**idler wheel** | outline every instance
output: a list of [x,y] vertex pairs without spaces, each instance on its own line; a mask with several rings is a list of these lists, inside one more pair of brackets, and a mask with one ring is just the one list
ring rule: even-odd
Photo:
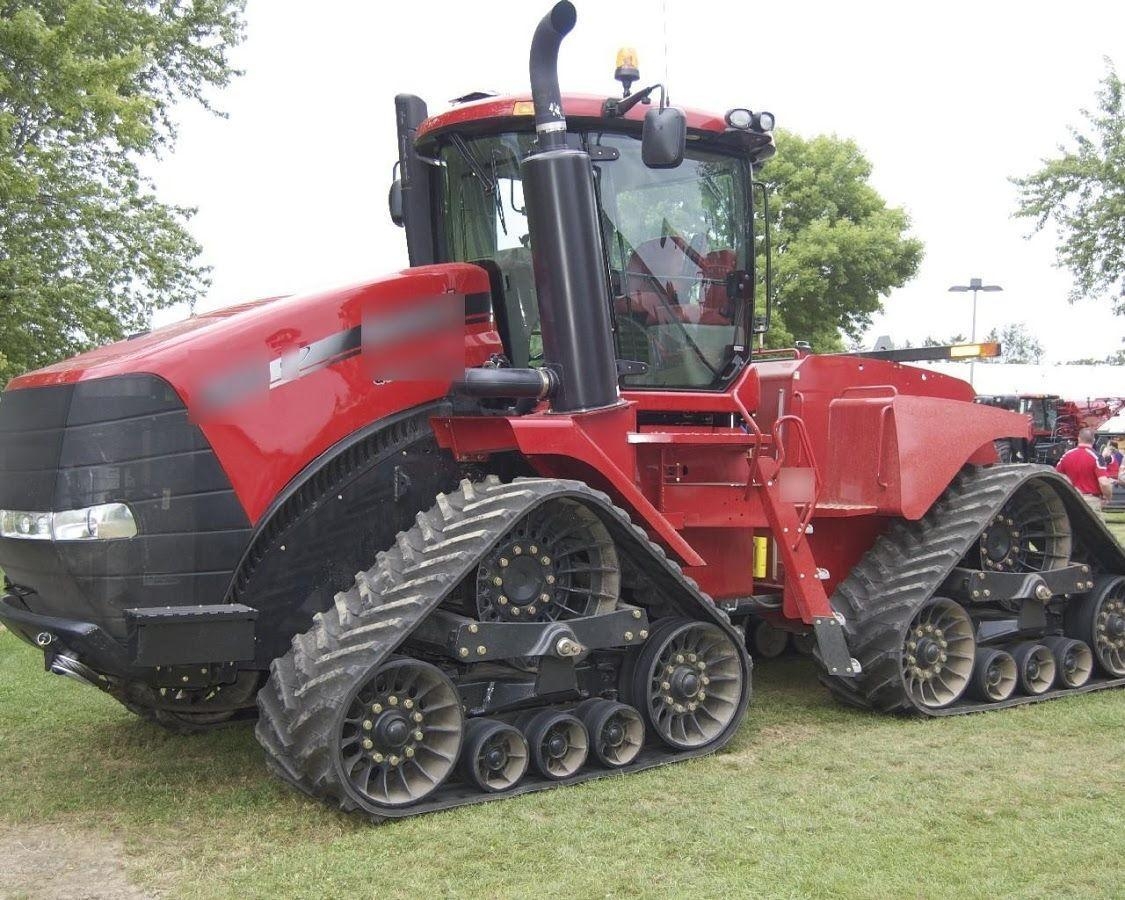
[[524,735],[515,727],[493,719],[480,718],[471,720],[466,728],[464,748],[461,757],[461,771],[466,780],[485,792],[498,793],[512,789],[526,773],[529,762],[529,747]]
[[653,631],[638,659],[632,677],[631,696],[643,712],[647,726],[667,745],[679,750],[700,748],[720,738],[737,715],[744,688],[744,681],[739,649],[725,632],[715,625],[682,618],[666,619]]
[[454,769],[462,743],[464,729],[460,697],[451,680],[436,666],[413,659],[396,659],[383,664],[354,687],[340,728],[336,763],[353,790],[376,806],[398,807],[418,803],[439,788]]
[[936,596],[923,603],[914,616],[904,636],[901,653],[903,682],[910,697],[919,707],[935,709],[949,706],[962,696],[969,685],[975,659],[975,629],[967,612],[956,601]]
[[1125,576],[1102,576],[1090,592],[1069,602],[1065,614],[1065,631],[1068,636],[1085,642],[1091,650],[1099,668],[1109,677],[1125,677]]
[[544,710],[534,715],[527,721],[524,731],[534,767],[543,776],[552,780],[562,780],[576,773],[586,761],[588,755],[589,741],[585,726],[577,717],[568,713],[551,710]]
[[1053,570],[1069,564],[1072,546],[1071,526],[1063,501],[1051,484],[1041,479],[1032,479],[1022,484],[988,524],[978,539],[981,569],[1002,572],[1032,572]]
[[781,656],[789,646],[789,633],[772,625],[765,621],[759,621],[753,628],[751,636],[751,648],[754,658],[774,659]]
[[983,647],[976,650],[970,691],[975,698],[987,702],[998,702],[1006,700],[1012,696],[1017,686],[1018,676],[1016,663],[1011,654],[998,648]]
[[598,763],[610,769],[628,765],[637,757],[643,747],[645,736],[645,726],[640,714],[635,708],[625,704],[602,699],[586,700],[574,710],[574,714],[582,720],[589,736],[591,753]]
[[1063,637],[1048,637],[1043,639],[1043,644],[1051,650],[1055,661],[1058,681],[1065,687],[1076,688],[1085,685],[1092,675],[1094,662],[1093,654],[1088,645],[1080,640]]
[[1011,651],[1016,663],[1020,689],[1026,694],[1033,696],[1043,694],[1051,688],[1055,680],[1057,667],[1054,656],[1049,648],[1042,643],[1026,642],[1014,646]]

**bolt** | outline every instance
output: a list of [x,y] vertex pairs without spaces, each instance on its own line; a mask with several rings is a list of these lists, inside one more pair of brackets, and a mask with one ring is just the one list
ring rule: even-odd
[[506,557],[501,557],[498,562],[503,569],[509,565],[509,561]]
[[499,587],[503,585],[503,580],[500,576],[495,576],[492,580],[493,585]]
[[674,711],[677,713],[682,713],[685,711],[685,707],[681,704],[674,704]]
[[545,581],[546,579],[547,584],[552,585],[556,583],[556,577],[553,575],[547,575]]
[[916,657],[912,654],[906,656],[906,661],[908,665],[913,666],[916,662]]
[[415,753],[415,749],[411,746],[405,747],[404,753],[405,757],[409,759],[414,757]]
[[475,623],[471,623],[469,626],[469,633],[475,634],[479,632],[479,625]]
[[697,710],[698,706],[698,703],[693,701],[688,704],[688,709],[693,712]]
[[463,647],[459,649],[459,655],[463,658],[468,656],[469,652],[468,648]]
[[366,738],[362,740],[362,745],[365,750],[371,750],[374,745],[372,739]]
[[663,697],[665,705],[674,705],[674,700],[669,696],[667,695]]
[[363,721],[362,726],[364,730],[371,730],[373,726],[373,721],[368,719]]
[[412,709],[414,705],[414,701],[410,698],[404,699],[402,704],[405,709]]
[[397,706],[399,702],[398,696],[392,695],[388,697],[388,702],[390,706]]
[[545,603],[549,603],[551,598],[549,593],[540,593],[539,598],[540,602]]
[[687,657],[691,663],[696,663],[698,659],[698,654],[692,653]]
[[974,599],[980,597],[980,591],[976,590],[972,590],[972,596]]
[[634,636],[632,631],[626,631],[624,634],[625,641],[631,641]]
[[181,680],[185,683],[189,681],[189,676],[185,675],[183,675]]
[[675,670],[673,666],[669,665],[668,664],[665,668],[665,674],[669,675],[673,674]]
[[534,545],[530,545],[528,550],[529,554],[533,556],[538,555],[538,550],[537,546],[533,544]]
[[511,614],[514,618],[520,616],[521,612],[520,607],[511,607]]
[[502,606],[508,604],[508,599],[505,595],[500,595],[497,599],[498,604]]
[[400,761],[398,756],[392,754],[387,760],[389,764],[393,767],[397,767]]
[[697,697],[699,701],[705,700],[707,696],[706,692],[702,690],[698,692]]
[[383,706],[379,703],[373,703],[371,709],[373,713],[377,714],[383,711]]
[[675,662],[678,664],[682,664],[685,662],[685,658],[683,654],[677,654],[675,657]]
[[544,566],[549,566],[551,563],[551,557],[545,555],[540,558],[540,563]]
[[669,691],[671,687],[670,682],[665,681],[661,683],[661,689],[664,691]]
[[522,547],[518,545],[514,546],[512,551],[514,555],[522,555],[523,551]]
[[423,720],[423,713],[416,711],[412,714],[412,718],[415,723],[421,723]]
[[632,613],[633,619],[642,619],[642,613],[640,609],[635,609]]
[[477,654],[481,656],[485,655],[487,652],[487,648],[483,645],[478,645],[476,649]]
[[643,640],[648,638],[649,633],[646,629],[641,629],[638,633],[639,638]]
[[564,637],[559,638],[555,646],[555,652],[561,657],[570,657],[579,655],[585,648],[578,642],[569,637]]
[[371,755],[372,760],[377,763],[381,763],[385,760],[383,754],[379,752],[376,752]]
[[985,589],[983,593],[983,594],[985,598],[989,598],[991,596],[991,592],[989,589]]
[[537,612],[537,608],[533,605],[532,605],[527,608],[528,615],[534,616]]
[[706,663],[703,661],[699,661],[696,665],[697,670],[702,671],[706,670]]

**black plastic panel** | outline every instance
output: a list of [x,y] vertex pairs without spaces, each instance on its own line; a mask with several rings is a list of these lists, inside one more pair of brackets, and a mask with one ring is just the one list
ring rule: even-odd
[[251,534],[248,519],[214,453],[171,386],[152,375],[133,375],[6,392],[0,398],[0,508],[43,511],[75,509],[103,503],[126,502],[135,513],[139,534],[133,538],[108,541],[58,542],[0,539],[0,564],[12,583],[31,590],[26,600],[31,611],[94,622],[119,639],[125,637],[124,608],[221,602]]

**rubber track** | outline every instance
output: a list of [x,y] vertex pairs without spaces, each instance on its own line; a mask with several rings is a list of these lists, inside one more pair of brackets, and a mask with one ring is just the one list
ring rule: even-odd
[[372,669],[391,656],[417,626],[471,573],[479,560],[529,511],[550,500],[576,497],[600,515],[618,544],[652,583],[653,590],[682,614],[719,624],[741,649],[742,637],[697,585],[606,496],[579,482],[549,479],[518,479],[505,485],[493,476],[483,482],[462,481],[460,491],[438,495],[436,506],[416,516],[416,526],[398,535],[394,546],[379,554],[372,569],[357,574],[353,588],[337,594],[332,608],[315,615],[312,629],[294,638],[290,652],[272,662],[269,681],[258,694],[259,717],[255,732],[273,772],[291,784],[346,811],[361,809],[375,821],[496,799],[607,775],[627,772],[714,752],[730,739],[744,715],[750,692],[750,660],[743,652],[746,689],[741,707],[725,734],[702,750],[680,753],[646,750],[632,765],[612,771],[589,766],[563,783],[527,776],[515,790],[496,796],[445,785],[424,803],[373,813],[350,796],[335,765],[336,719],[352,688]]
[[964,699],[942,709],[919,708],[906,692],[901,675],[900,650],[907,627],[920,604],[929,599],[971,549],[988,523],[1020,486],[1032,479],[1045,479],[1056,482],[1080,541],[1095,547],[1094,566],[1125,573],[1125,555],[1111,534],[1063,478],[1049,468],[1017,463],[964,471],[919,522],[898,521],[885,533],[833,593],[832,606],[845,617],[845,633],[850,651],[862,664],[862,674],[855,678],[837,678],[821,671],[820,680],[844,704],[891,713],[908,713],[938,717],[1006,708],[1125,684],[1125,679],[1093,679],[1084,688],[1052,690],[1037,696],[1016,696],[997,704]]

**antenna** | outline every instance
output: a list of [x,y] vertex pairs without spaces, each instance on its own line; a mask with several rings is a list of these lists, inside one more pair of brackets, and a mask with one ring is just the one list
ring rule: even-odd
[[667,85],[669,84],[668,69],[669,64],[668,41],[668,27],[667,0],[662,0],[662,13],[663,25],[664,47],[664,76],[663,80],[665,87],[665,92],[667,92]]

